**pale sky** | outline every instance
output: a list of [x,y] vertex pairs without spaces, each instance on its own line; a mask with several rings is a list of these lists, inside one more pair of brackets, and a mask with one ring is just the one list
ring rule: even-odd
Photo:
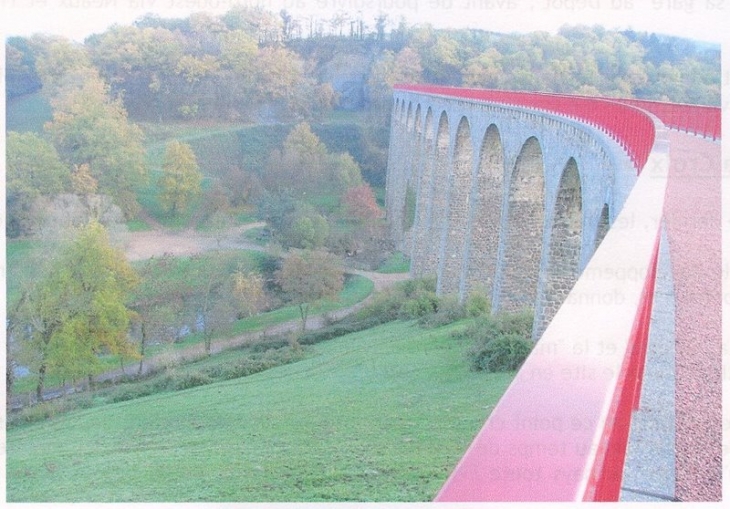
[[185,17],[196,10],[222,14],[235,4],[258,6],[276,13],[285,8],[297,18],[311,16],[328,19],[336,12],[344,11],[354,17],[361,11],[364,20],[372,26],[377,13],[386,13],[394,26],[403,15],[408,24],[430,23],[439,28],[479,28],[499,32],[524,32],[538,30],[554,32],[563,24],[599,24],[603,27],[662,33],[718,43],[729,37],[725,34],[730,21],[730,0],[0,0],[0,31],[4,36],[27,35],[37,32],[57,34],[81,41],[88,35],[105,31],[112,23],[129,24],[149,11],[165,17]]

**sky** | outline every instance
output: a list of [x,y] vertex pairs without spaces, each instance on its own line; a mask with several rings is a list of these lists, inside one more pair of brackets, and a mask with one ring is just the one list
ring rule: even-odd
[[204,11],[218,14],[226,11],[236,4],[262,8],[274,12],[285,9],[301,20],[309,16],[328,19],[336,12],[343,11],[355,17],[362,12],[362,18],[372,26],[378,13],[386,13],[394,26],[403,16],[408,24],[429,23],[438,28],[479,28],[497,32],[525,32],[539,30],[554,32],[563,24],[599,24],[607,28],[628,29],[674,35],[718,43],[729,37],[724,32],[730,18],[730,0],[0,0],[0,32],[5,36],[20,35],[27,36],[37,32],[62,35],[81,42],[89,34],[102,32],[115,23],[126,25],[148,12],[165,17],[183,18],[193,12]]

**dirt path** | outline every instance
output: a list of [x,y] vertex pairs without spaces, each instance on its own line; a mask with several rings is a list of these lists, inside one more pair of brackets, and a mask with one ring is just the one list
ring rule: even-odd
[[230,249],[235,248],[252,250],[267,251],[264,247],[245,240],[243,235],[248,230],[264,226],[264,223],[253,223],[229,229],[225,234],[217,236],[196,231],[192,229],[188,229],[178,232],[171,232],[164,229],[156,229],[151,231],[133,232],[128,234],[125,250],[127,257],[130,261],[136,261],[168,255],[175,256],[186,256],[218,249]]

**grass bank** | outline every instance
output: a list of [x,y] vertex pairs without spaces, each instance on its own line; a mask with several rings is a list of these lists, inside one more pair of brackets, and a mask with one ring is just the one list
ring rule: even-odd
[[410,322],[396,322],[313,346],[307,359],[243,378],[75,412],[51,420],[7,431],[7,497],[10,502],[120,502],[429,501],[435,495],[514,375],[471,372],[464,358],[465,345],[449,336],[460,324],[425,331]]

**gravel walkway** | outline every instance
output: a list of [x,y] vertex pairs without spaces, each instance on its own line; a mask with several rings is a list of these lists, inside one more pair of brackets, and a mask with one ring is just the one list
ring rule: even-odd
[[665,211],[676,296],[676,497],[683,501],[720,501],[722,496],[722,351],[721,328],[722,273],[721,244],[721,152],[719,144],[691,135],[670,131],[670,150],[671,160]]

